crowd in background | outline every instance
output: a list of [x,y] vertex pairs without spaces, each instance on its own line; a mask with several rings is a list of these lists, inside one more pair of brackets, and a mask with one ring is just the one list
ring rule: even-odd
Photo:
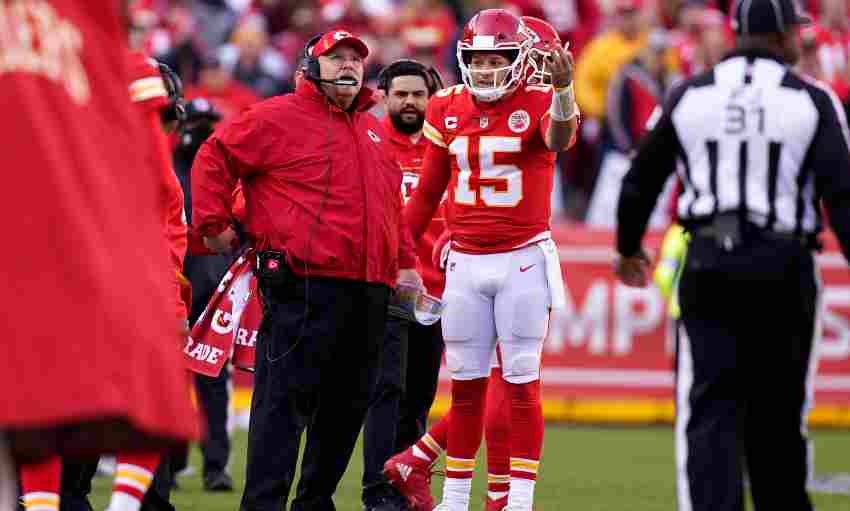
[[[562,154],[559,161],[559,181],[552,201],[557,215],[598,227],[612,227],[620,179],[628,165],[628,158],[645,131],[646,121],[668,87],[676,80],[693,75],[719,61],[731,46],[730,0],[138,0],[132,7],[134,44],[176,69],[186,85],[188,98],[205,97],[222,113],[225,121],[257,100],[293,90],[293,75],[305,43],[312,35],[331,28],[347,28],[366,40],[371,50],[366,77],[372,86],[380,68],[398,58],[412,58],[439,68],[447,85],[458,82],[455,47],[458,30],[474,11],[497,6],[548,20],[568,43],[576,58],[575,91],[582,115],[579,142],[571,151]],[[799,70],[832,86],[846,107],[850,109],[850,0],[806,0],[802,6],[816,21],[801,30]],[[663,225],[669,217],[669,207],[661,206],[654,221]]]

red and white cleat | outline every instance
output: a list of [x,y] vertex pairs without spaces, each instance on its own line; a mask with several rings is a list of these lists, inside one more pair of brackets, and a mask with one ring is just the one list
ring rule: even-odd
[[430,483],[432,474],[431,465],[428,461],[414,456],[412,449],[408,449],[388,459],[384,466],[384,474],[392,485],[398,489],[400,493],[408,499],[412,507],[412,511],[433,511],[434,503],[431,493]]
[[502,511],[507,508],[508,501],[508,497],[506,496],[494,500],[488,497],[486,499],[485,511]]

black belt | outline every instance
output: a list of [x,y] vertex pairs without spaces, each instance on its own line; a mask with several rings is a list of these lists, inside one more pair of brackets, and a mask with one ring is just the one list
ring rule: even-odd
[[[752,226],[743,230],[743,239],[756,239],[775,242],[793,244],[798,244],[804,247],[812,249],[820,249],[821,245],[815,234],[796,234],[792,232],[779,232]],[[716,238],[720,233],[717,227],[713,224],[707,224],[693,227],[688,230],[696,237]]]

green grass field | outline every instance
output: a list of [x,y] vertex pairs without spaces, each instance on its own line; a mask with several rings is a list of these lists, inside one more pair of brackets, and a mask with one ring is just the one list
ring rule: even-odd
[[[536,509],[540,511],[580,510],[586,511],[675,511],[675,480],[672,429],[660,427],[634,428],[606,428],[550,426],[546,430],[545,448],[537,490]],[[244,475],[246,434],[241,432],[235,435],[231,469],[238,489],[232,494],[212,494],[201,491],[199,454],[194,450],[191,462],[197,473],[180,479],[181,488],[173,494],[172,501],[178,510],[237,511]],[[816,473],[850,473],[850,431],[817,431],[812,434],[816,450]],[[361,454],[358,446],[348,471],[340,485],[335,502],[340,511],[361,511],[360,498]],[[850,496],[814,494],[818,511],[850,511]],[[100,477],[96,481],[93,503],[96,509],[105,509],[111,479]],[[482,476],[483,468],[481,462],[474,485],[471,510],[478,511],[483,509],[484,482]],[[437,497],[442,489],[442,479],[435,477],[433,489]]]

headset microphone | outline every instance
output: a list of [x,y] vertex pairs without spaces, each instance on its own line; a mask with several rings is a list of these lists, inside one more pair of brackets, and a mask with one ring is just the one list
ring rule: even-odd
[[356,86],[360,83],[356,79],[350,78],[343,78],[339,79],[330,80],[322,79],[316,80],[322,83],[326,83],[338,86]]
[[334,85],[343,86],[356,86],[360,83],[355,79],[349,78],[344,78],[342,79],[337,79],[332,81]]

